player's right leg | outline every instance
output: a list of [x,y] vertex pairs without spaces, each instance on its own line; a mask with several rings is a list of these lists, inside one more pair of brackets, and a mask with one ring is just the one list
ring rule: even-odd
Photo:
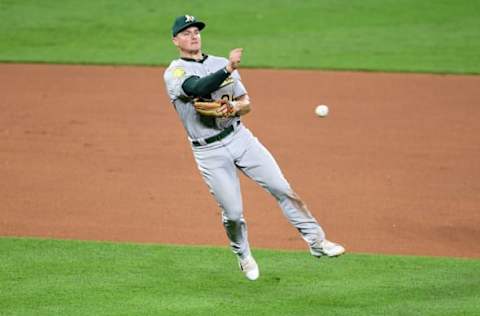
[[193,148],[193,153],[199,169],[211,193],[217,202],[222,211],[222,219],[225,230],[230,242],[231,249],[240,259],[244,259],[251,255],[248,241],[246,221],[243,216],[243,207],[239,180],[236,167],[229,153],[221,146],[213,148]]

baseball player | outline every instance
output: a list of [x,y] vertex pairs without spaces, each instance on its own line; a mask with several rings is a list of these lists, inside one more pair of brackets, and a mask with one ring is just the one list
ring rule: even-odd
[[175,19],[172,29],[173,43],[178,49],[180,58],[173,60],[164,73],[164,79],[169,97],[186,131],[199,170],[222,211],[223,224],[233,252],[237,256],[240,268],[248,280],[256,280],[259,276],[259,268],[251,252],[247,236],[247,226],[244,218],[238,170],[262,186],[275,197],[289,222],[297,229],[308,245],[312,255],[334,257],[342,254],[346,251],[342,246],[327,240],[324,231],[302,201],[289,185],[272,155],[242,122],[241,117],[251,111],[250,99],[238,71],[243,51],[240,47],[231,51],[228,59],[204,54],[201,49],[201,31],[207,25],[190,15],[184,15]]

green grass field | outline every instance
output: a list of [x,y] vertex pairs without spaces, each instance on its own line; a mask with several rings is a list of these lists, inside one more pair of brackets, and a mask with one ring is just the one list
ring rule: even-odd
[[250,67],[345,69],[363,70],[450,73],[480,73],[480,2],[469,0],[388,0],[320,1],[262,0],[232,1],[215,0],[203,1],[144,0],[140,1],[94,0],[81,1],[73,0],[31,0],[15,1],[1,0],[0,5],[0,61],[19,62],[86,63],[167,65],[177,54],[170,40],[170,30],[174,17],[186,13],[194,14],[208,23],[203,36],[205,50],[213,54],[226,55],[231,47],[245,47],[244,65]]
[[255,254],[261,268],[261,278],[255,282],[246,280],[236,266],[236,260],[227,248],[172,246],[8,238],[0,238],[0,315],[370,315],[477,315],[480,310],[480,293],[477,288],[480,283],[480,261],[463,259],[389,256],[350,254],[335,259],[310,257],[309,252],[256,250]]

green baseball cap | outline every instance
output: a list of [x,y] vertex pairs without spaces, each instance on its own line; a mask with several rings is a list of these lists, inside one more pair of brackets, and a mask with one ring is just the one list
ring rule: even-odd
[[194,26],[198,27],[199,30],[201,30],[207,25],[201,21],[197,21],[195,17],[190,15],[184,15],[176,18],[173,25],[172,30],[172,34],[174,37],[180,32],[188,28],[189,27]]

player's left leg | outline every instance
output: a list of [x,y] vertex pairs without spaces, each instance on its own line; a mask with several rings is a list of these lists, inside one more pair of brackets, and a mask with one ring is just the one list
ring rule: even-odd
[[276,161],[267,149],[247,130],[248,135],[244,136],[250,138],[248,148],[242,156],[237,162],[237,166],[249,177],[258,183],[272,194],[277,200],[284,214],[291,224],[295,226],[309,246],[312,254],[318,256],[325,254],[330,256],[331,254],[335,256],[344,252],[343,247],[334,249],[332,252],[326,253],[323,248],[326,244],[325,234],[323,229],[309,211],[305,204],[293,190],[281,171]]

